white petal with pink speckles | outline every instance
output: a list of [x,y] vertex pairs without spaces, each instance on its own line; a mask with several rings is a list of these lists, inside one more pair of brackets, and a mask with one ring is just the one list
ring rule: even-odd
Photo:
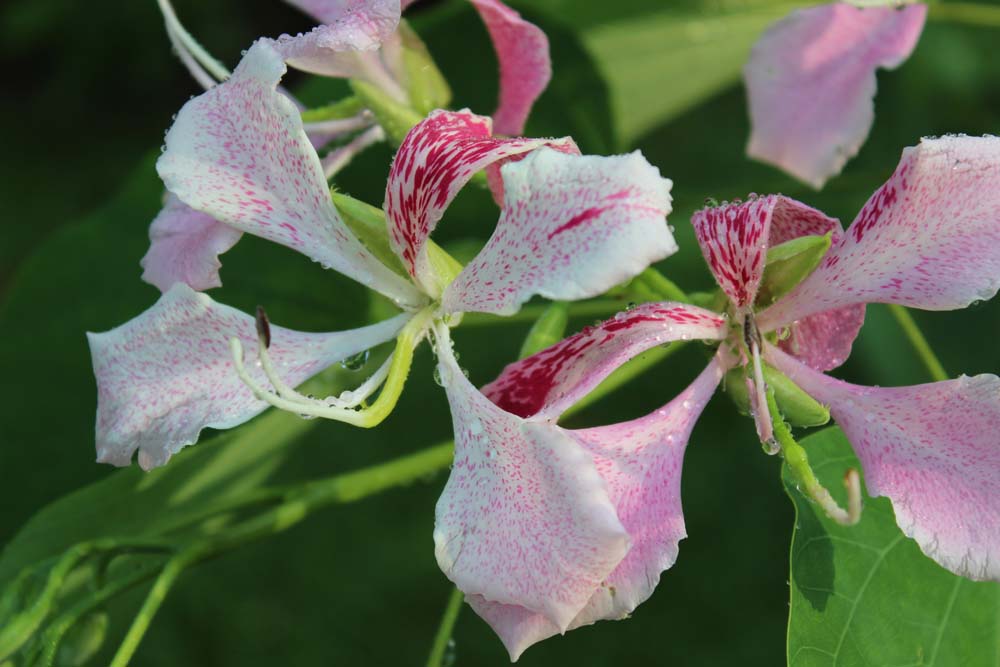
[[[235,336],[243,342],[249,373],[263,386],[268,386],[262,372],[254,363],[258,341],[253,317],[216,302],[179,282],[143,314],[109,332],[88,335],[98,389],[97,441],[98,461],[127,466],[138,449],[140,466],[147,469],[165,464],[172,454],[197,440],[202,428],[229,428],[245,422],[268,406],[257,399],[236,375],[228,342]],[[272,325],[269,352],[274,365],[286,383],[293,387],[336,362],[393,338],[409,317],[402,315],[368,327],[336,333],[302,333]]]
[[501,408],[517,415],[539,419],[555,419],[623,363],[647,349],[676,340],[722,340],[728,333],[727,320],[721,315],[693,306],[675,303],[647,303],[585,330],[531,356],[508,365],[497,379],[482,388],[483,393]]
[[454,467],[437,506],[434,536],[436,557],[443,572],[467,595],[480,595],[488,601],[521,606],[544,616],[559,628],[565,628],[585,605],[602,580],[616,567],[628,551],[629,539],[617,517],[605,484],[589,455],[580,444],[556,426],[529,422],[499,409],[469,383],[454,358],[448,340],[438,340],[439,370],[451,405],[456,445]]
[[401,303],[417,304],[422,298],[410,284],[379,262],[352,234],[334,208],[318,156],[305,135],[297,109],[289,99],[275,90],[286,69],[280,57],[266,41],[257,42],[248,52],[230,79],[184,105],[166,138],[166,150],[156,166],[168,189],[186,204],[236,228],[290,247],[379,291]]
[[927,12],[926,5],[859,8],[847,3],[835,3],[797,10],[769,28],[754,47],[743,73],[748,93],[752,132],[747,151],[750,156],[773,164],[817,188],[842,169],[847,160],[858,152],[873,123],[877,68],[895,68],[911,55],[922,30]]
[[535,294],[554,300],[573,300],[595,296],[636,275],[653,263],[673,253],[678,249],[664,218],[671,211],[670,183],[638,153],[612,157],[571,155],[543,147],[519,162],[507,164],[502,168],[505,196],[502,215],[488,244],[445,290],[441,305],[449,312],[475,311],[511,315],[524,303]]
[[500,72],[499,106],[493,115],[495,130],[498,134],[519,135],[535,101],[546,87],[551,77],[552,71],[547,37],[541,29],[525,20],[516,12],[497,0],[470,0],[480,15],[490,34],[499,64]]
[[220,263],[218,256],[233,247],[242,235],[241,231],[219,222],[210,216],[190,208],[174,195],[168,194],[163,208],[152,223],[149,232],[151,246],[140,263],[144,270],[142,279],[165,292],[177,282],[182,282],[199,291],[221,286],[219,274]]
[[386,190],[385,207],[392,246],[410,272],[428,292],[433,293],[437,288],[426,258],[425,248],[426,242],[452,200],[473,175],[490,164],[513,155],[533,150],[545,144],[545,139],[505,139],[493,138],[490,118],[466,112],[435,111],[410,131],[402,143],[393,161]]
[[964,307],[974,301],[992,298],[1000,284],[1000,137],[956,137],[923,140],[918,147],[904,149],[902,160],[891,178],[874,194],[817,270],[797,287],[757,317],[762,328],[773,329],[820,311],[854,304],[875,302],[894,303],[929,310],[946,310]]
[[[632,547],[617,568],[597,587],[587,605],[572,621],[570,629],[594,623],[599,620],[617,620],[625,617],[652,595],[662,572],[672,566],[677,557],[679,543],[686,535],[681,504],[681,467],[687,442],[694,425],[725,372],[721,363],[715,358],[694,383],[667,405],[643,418],[609,426],[567,432],[591,451],[599,472],[608,484],[610,496],[618,516],[632,539]],[[505,643],[512,660],[516,660],[527,647],[560,631],[543,616],[517,606],[488,602],[480,596],[470,596],[467,601],[493,628]]]
[[913,538],[927,555],[954,573],[979,580],[1000,580],[1000,378],[993,375],[964,376],[955,380],[898,388],[878,388],[853,385],[822,375],[772,348],[767,353],[770,361],[813,397],[830,406],[831,413],[847,437],[861,461],[869,493],[873,496],[887,496],[892,502],[897,521],[904,534]]
[[272,43],[288,64],[297,69],[325,76],[365,79],[376,85],[380,85],[381,75],[372,78],[372,73],[378,73],[382,67],[377,51],[382,43],[393,35],[399,23],[401,11],[399,0],[286,0],[291,4],[311,15],[323,24],[306,33],[292,37],[284,36]]

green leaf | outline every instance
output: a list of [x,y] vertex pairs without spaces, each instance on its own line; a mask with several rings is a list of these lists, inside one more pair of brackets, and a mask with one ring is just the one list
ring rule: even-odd
[[[843,527],[827,519],[795,489],[784,468],[783,481],[796,508],[797,516],[791,549],[791,603],[787,646],[789,667],[840,667],[925,665],[929,666],[996,667],[1000,658],[1000,584],[970,581],[944,570],[921,552],[916,543],[904,536],[896,524],[890,502],[885,498],[866,498],[861,520],[855,527]],[[860,467],[844,434],[838,428],[829,428],[802,440],[818,478],[843,505],[842,475],[848,467]]]
[[606,15],[600,10],[582,10],[578,19],[576,4],[560,0],[541,0],[539,6],[566,22],[583,24],[582,40],[597,62],[609,86],[617,136],[624,146],[633,145],[643,134],[665,123],[737,81],[752,45],[764,28],[802,3],[738,0],[719,3],[705,0],[679,3],[665,10],[662,2],[630,0],[620,12],[617,3],[605,4]]

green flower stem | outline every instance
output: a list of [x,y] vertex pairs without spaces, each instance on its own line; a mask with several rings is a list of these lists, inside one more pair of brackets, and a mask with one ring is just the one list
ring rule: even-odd
[[690,303],[688,295],[673,282],[667,278],[655,268],[650,267],[643,271],[638,277],[656,296],[657,300],[663,300]]
[[799,490],[818,504],[831,519],[843,525],[854,525],[860,520],[861,506],[860,483],[857,471],[849,468],[845,477],[845,484],[848,490],[848,510],[842,509],[833,498],[829,492],[819,481],[810,465],[806,451],[794,438],[789,427],[781,415],[772,389],[768,388],[766,393],[768,406],[771,414],[774,434],[786,464]]
[[245,544],[284,531],[300,522],[312,511],[330,504],[354,502],[390,488],[406,485],[423,479],[449,466],[453,458],[453,443],[447,442],[386,463],[355,472],[284,488],[281,504],[224,532],[194,542],[185,547],[169,560],[158,576],[111,663],[111,667],[123,667],[129,663],[156,613],[181,573],[190,566],[225,553]]
[[934,381],[944,381],[950,378],[910,313],[905,307],[895,304],[890,304],[889,309],[928,371]]
[[945,3],[935,2],[928,5],[928,19],[936,21],[969,25],[979,27],[1000,27],[1000,6],[996,6],[976,3],[958,2],[949,2]]
[[453,633],[453,629],[461,610],[465,595],[457,587],[453,587],[438,630],[435,636],[427,663],[427,667],[445,667],[444,658]]

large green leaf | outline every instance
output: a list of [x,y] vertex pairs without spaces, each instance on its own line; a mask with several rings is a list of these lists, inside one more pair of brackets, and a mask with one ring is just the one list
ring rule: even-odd
[[801,3],[769,0],[732,0],[720,2],[701,0],[670,3],[630,0],[623,3],[594,3],[599,6],[580,9],[565,0],[541,0],[538,5],[569,24],[580,27],[582,40],[597,62],[609,86],[617,136],[622,145],[629,146],[648,131],[665,123],[736,81],[753,43],[766,26]]
[[[857,666],[902,667],[906,665],[981,667],[1000,665],[1000,584],[974,582],[949,573],[923,554],[897,527],[890,502],[885,498],[866,498],[861,523],[849,528],[834,523],[795,489],[785,469],[784,482],[798,512],[791,550],[791,604],[788,637],[788,660],[790,667]],[[843,503],[844,491],[841,482],[845,469],[859,465],[844,434],[838,428],[829,428],[803,440],[819,480]]]

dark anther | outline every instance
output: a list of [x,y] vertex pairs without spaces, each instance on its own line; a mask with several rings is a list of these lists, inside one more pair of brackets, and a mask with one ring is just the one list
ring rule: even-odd
[[269,321],[266,313],[263,307],[258,304],[256,311],[256,328],[258,335],[263,341],[265,348],[269,348],[271,343],[271,334]]

